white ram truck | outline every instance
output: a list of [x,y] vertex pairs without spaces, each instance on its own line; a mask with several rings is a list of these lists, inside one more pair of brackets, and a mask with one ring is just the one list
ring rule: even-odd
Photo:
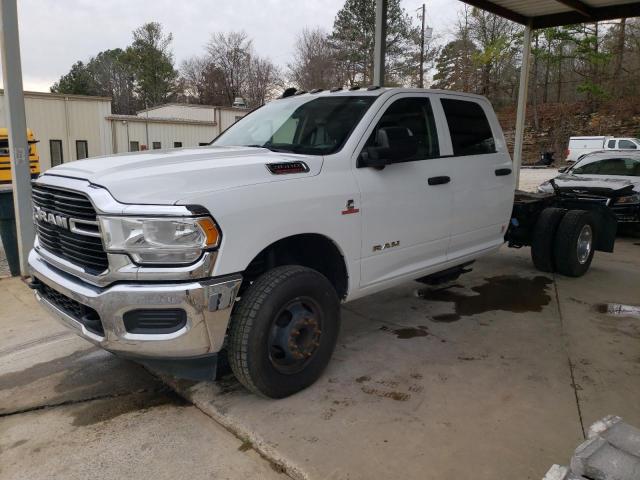
[[[490,103],[483,97],[446,91],[372,88],[291,93],[252,112],[219,136],[210,146],[119,155],[63,164],[44,173],[32,185],[37,238],[29,259],[36,296],[43,305],[79,335],[113,353],[183,372],[183,367],[210,375],[220,351],[226,350],[233,373],[249,390],[273,398],[288,396],[315,382],[328,363],[340,330],[340,304],[416,279],[447,278],[460,274],[468,263],[501,247],[508,229],[514,231],[512,245],[530,244],[532,222],[512,220],[515,180],[505,139]],[[547,241],[541,258],[553,269]]]

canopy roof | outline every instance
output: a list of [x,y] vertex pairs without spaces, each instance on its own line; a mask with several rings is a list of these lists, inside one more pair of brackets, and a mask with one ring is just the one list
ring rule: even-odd
[[466,3],[504,17],[521,24],[528,25],[535,29],[580,23],[608,20],[626,17],[640,16],[640,1],[636,0],[461,0]]

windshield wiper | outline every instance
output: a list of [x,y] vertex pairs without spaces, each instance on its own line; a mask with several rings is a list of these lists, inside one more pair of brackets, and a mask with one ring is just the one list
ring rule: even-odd
[[270,146],[272,145],[266,144],[260,145],[256,144],[252,144],[250,145],[246,145],[246,147],[260,148],[264,148],[269,150],[273,152],[284,153],[289,153],[293,151],[293,150],[286,149]]

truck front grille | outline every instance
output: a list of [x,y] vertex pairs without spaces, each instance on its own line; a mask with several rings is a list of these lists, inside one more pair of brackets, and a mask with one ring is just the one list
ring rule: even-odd
[[40,295],[46,300],[65,313],[84,325],[88,330],[97,335],[104,336],[104,330],[99,315],[95,310],[80,303],[55,290],[47,285],[43,283],[38,282],[37,289]]
[[[50,221],[36,214],[35,219],[36,229],[41,247],[51,253],[85,269],[89,273],[98,274],[108,269],[108,258],[102,244],[97,223],[95,210],[89,199],[83,194],[35,184],[32,189],[34,206],[39,208],[48,217],[52,214]],[[77,225],[82,227],[74,231],[69,230],[74,220],[78,221]],[[56,223],[55,219],[64,221]]]

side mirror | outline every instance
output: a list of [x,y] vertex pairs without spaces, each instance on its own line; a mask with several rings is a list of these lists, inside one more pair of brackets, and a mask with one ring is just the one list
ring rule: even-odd
[[376,145],[365,149],[360,156],[358,163],[358,167],[371,167],[380,168],[390,164],[407,160],[416,154],[418,146],[417,140],[409,128],[403,127],[383,127],[378,130],[376,137]]

